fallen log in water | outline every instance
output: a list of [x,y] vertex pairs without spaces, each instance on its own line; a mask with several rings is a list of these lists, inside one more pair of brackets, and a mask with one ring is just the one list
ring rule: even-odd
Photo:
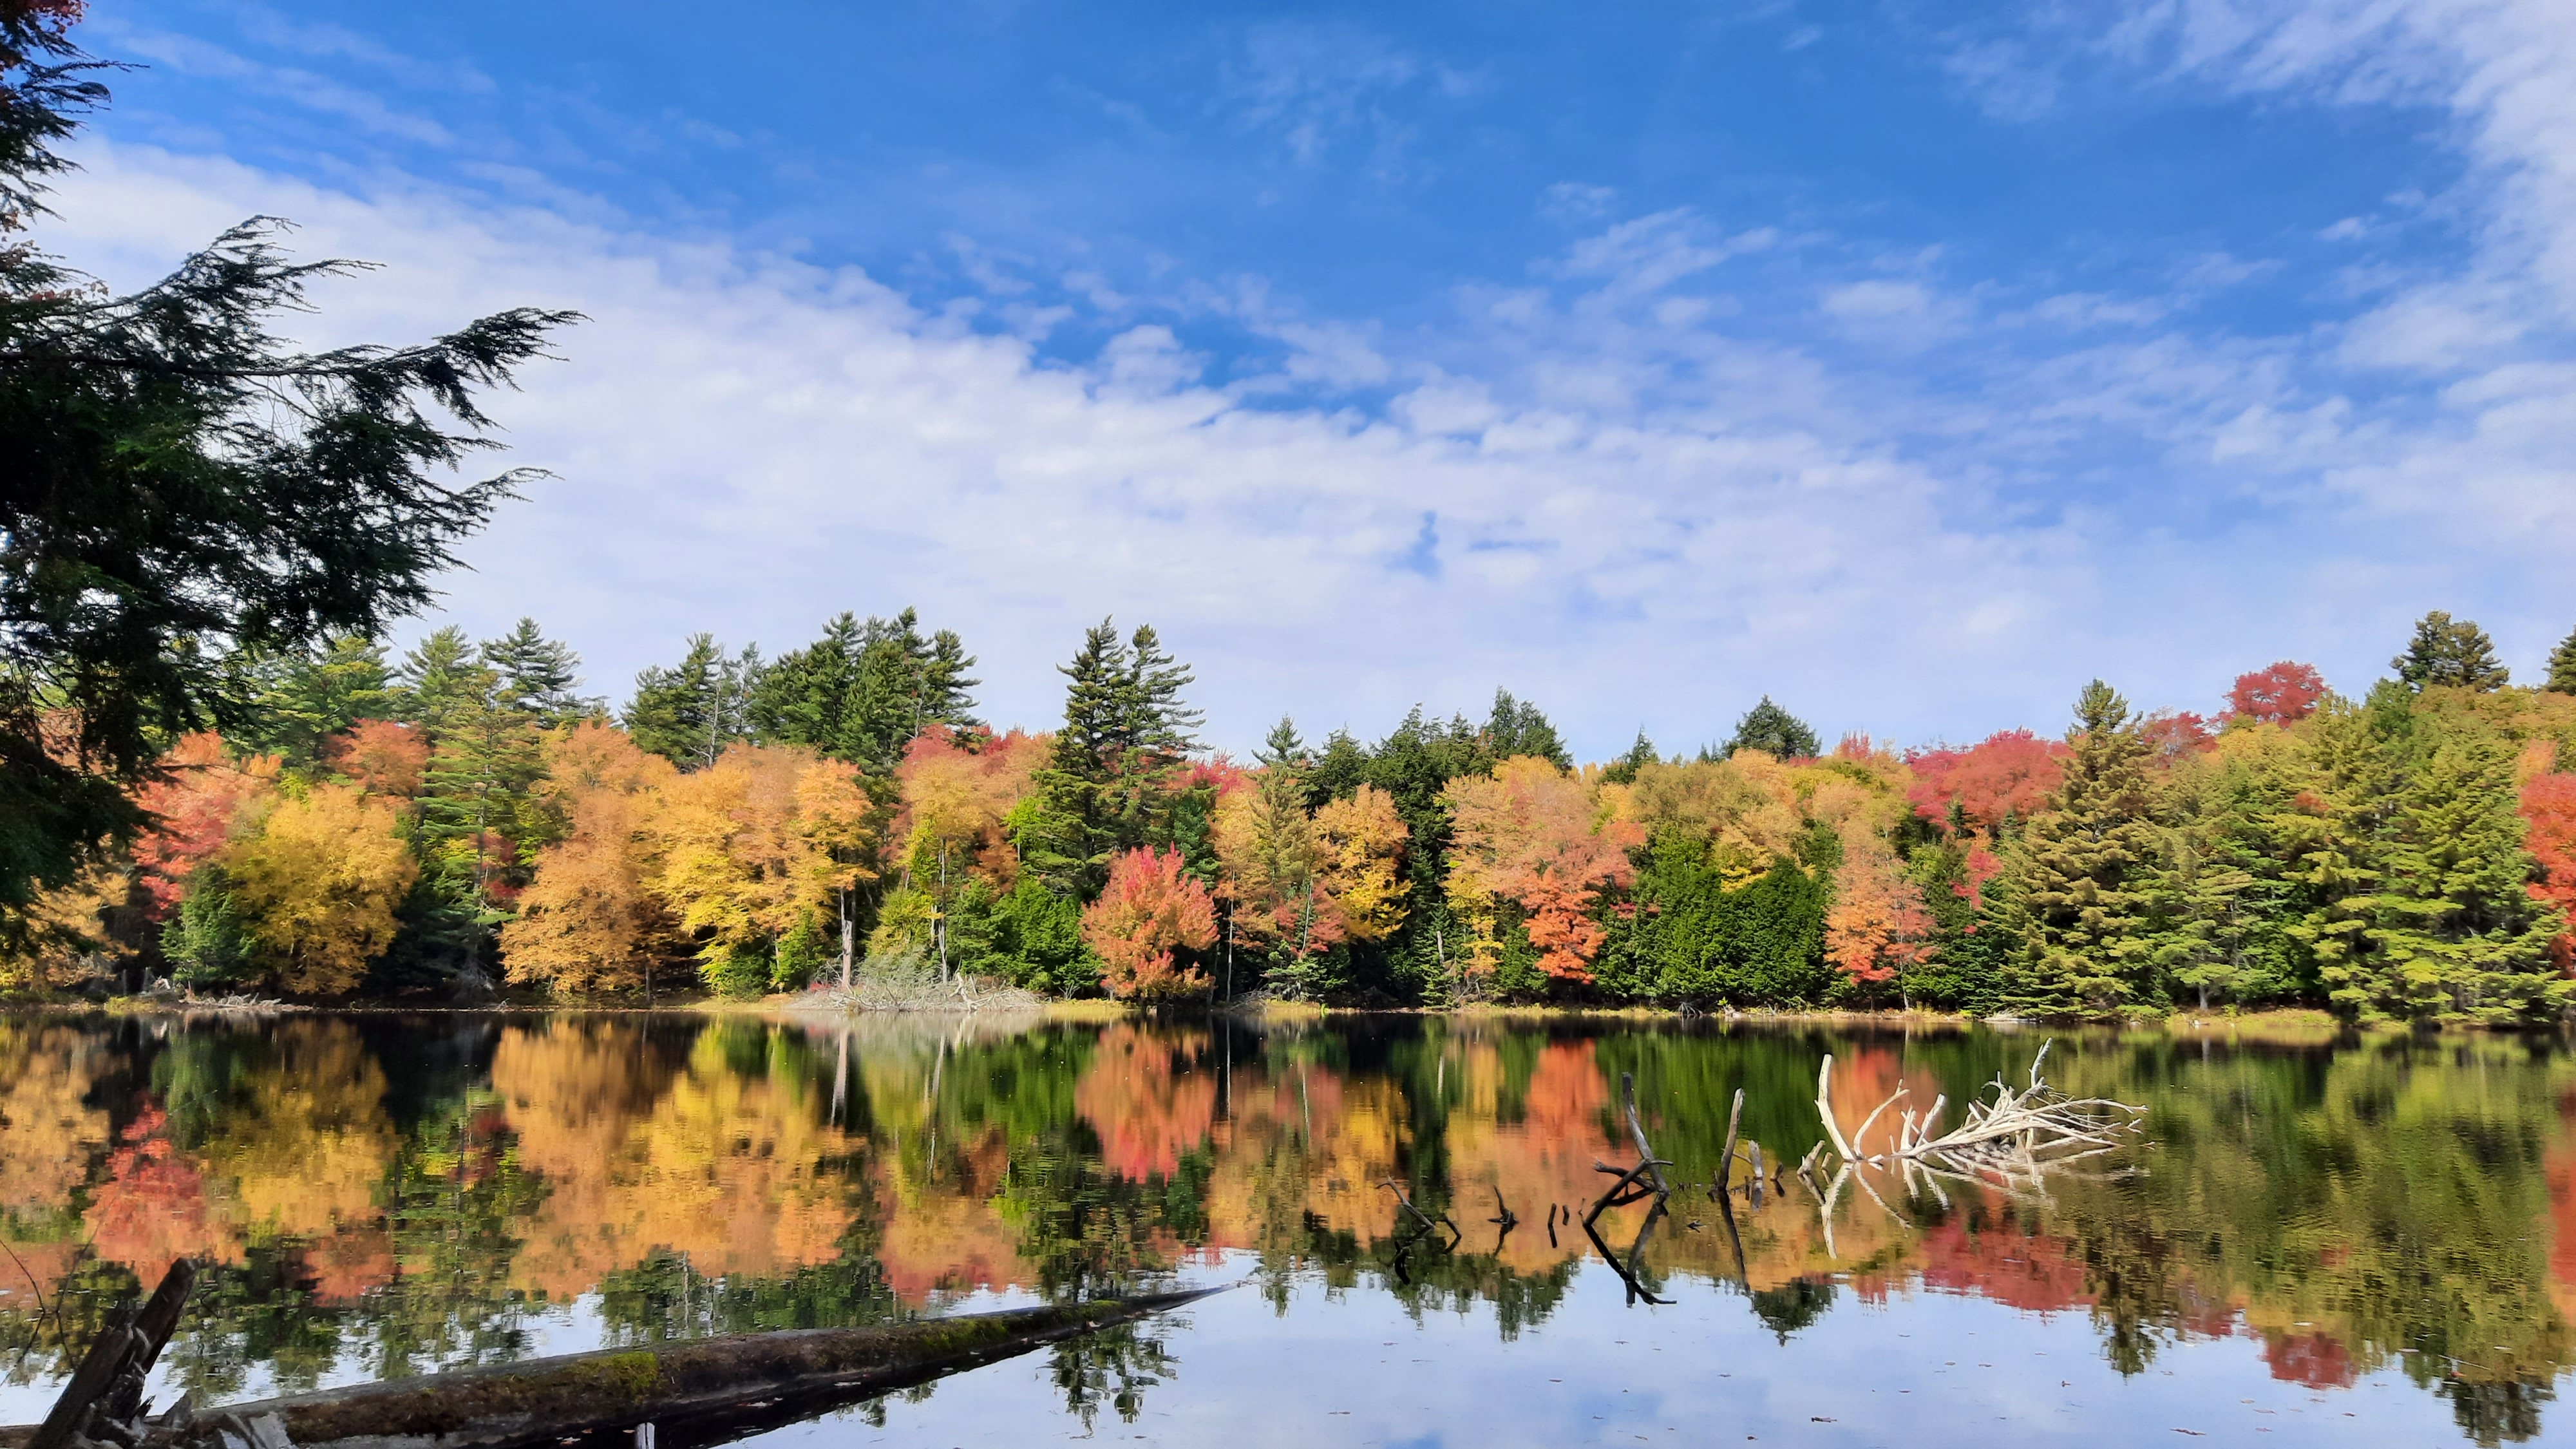
[[[652,1348],[612,1349],[356,1386],[203,1410],[192,1427],[155,1432],[173,1443],[221,1442],[219,1425],[278,1429],[298,1449],[519,1449],[654,1426],[659,1449],[715,1443],[1026,1352],[1052,1342],[1178,1308],[1221,1288],[908,1321],[876,1327],[798,1330],[695,1340]],[[0,1428],[0,1449],[22,1449],[36,1431]],[[257,1432],[231,1436],[261,1442]]]

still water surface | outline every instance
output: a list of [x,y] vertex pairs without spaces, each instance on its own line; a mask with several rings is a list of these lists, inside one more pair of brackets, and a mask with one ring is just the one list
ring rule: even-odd
[[[0,1017],[0,1423],[36,1419],[103,1310],[183,1254],[214,1265],[159,1376],[206,1403],[529,1356],[764,1328],[851,1324],[1181,1283],[1241,1285],[1168,1318],[1062,1345],[762,1437],[776,1443],[968,1445],[1080,1438],[1184,1444],[2178,1445],[2184,1434],[2259,1444],[2576,1443],[2576,1408],[2554,1404],[2576,1306],[2576,1059],[2550,1039],[2464,1038],[2296,1048],[2106,1036],[2059,1038],[2048,1060],[2058,1086],[2147,1105],[2150,1144],[2021,1198],[1990,1189],[1843,1194],[1830,1216],[1801,1185],[1737,1208],[1732,1237],[1709,1195],[1734,1089],[1768,1164],[1795,1163],[1822,1135],[1811,1100],[1826,1052],[1845,1131],[1896,1088],[1960,1102],[2001,1071],[2024,1072],[2039,1038],[1979,1031],[1896,1034],[1382,1018],[1288,1025],[1192,1019],[1106,1025],[906,1019],[851,1024],[628,1014],[295,1015],[254,1022]],[[1648,1132],[1684,1187],[1640,1248],[1643,1205],[1600,1219],[1622,1276],[1571,1221],[1606,1182],[1595,1161],[1633,1161],[1618,1107],[1620,1074],[1634,1073]],[[1389,1180],[1460,1236],[1414,1227]]]

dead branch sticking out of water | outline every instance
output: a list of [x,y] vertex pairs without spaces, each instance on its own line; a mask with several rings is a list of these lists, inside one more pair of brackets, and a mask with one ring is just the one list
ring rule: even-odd
[[[2029,1069],[2027,1086],[2016,1091],[2000,1074],[1990,1086],[1993,1098],[1968,1102],[1964,1122],[1947,1132],[1936,1131],[1947,1100],[1941,1096],[1920,1119],[1908,1108],[1897,1122],[1895,1144],[1878,1153],[1862,1153],[1840,1133],[1830,1095],[1830,1055],[1820,1071],[1816,1106],[1848,1173],[1853,1167],[1901,1168],[1910,1184],[1919,1172],[1928,1183],[1938,1176],[1993,1182],[2012,1190],[2037,1189],[2045,1175],[2072,1162],[2109,1153],[2128,1145],[2143,1128],[2146,1108],[2105,1098],[2070,1098],[2050,1087],[2039,1073],[2049,1046],[2044,1043]],[[1866,1142],[1871,1126],[1908,1092],[1902,1087],[1871,1111],[1854,1138]]]
[[[150,1403],[142,1398],[145,1379],[175,1329],[197,1273],[190,1259],[176,1260],[140,1312],[127,1305],[114,1310],[43,1421],[28,1438],[28,1449],[129,1449],[157,1427],[149,1417]],[[188,1417],[184,1397],[170,1427],[184,1427]]]
[[[793,1330],[687,1341],[652,1348],[612,1349],[342,1388],[240,1405],[171,1432],[157,1423],[142,1442],[110,1439],[100,1449],[528,1449],[565,1442],[598,1444],[651,1424],[662,1449],[719,1443],[1030,1351],[1046,1344],[1183,1306],[1219,1288],[916,1320],[865,1328]],[[35,1449],[29,1430],[0,1430],[0,1446]]]

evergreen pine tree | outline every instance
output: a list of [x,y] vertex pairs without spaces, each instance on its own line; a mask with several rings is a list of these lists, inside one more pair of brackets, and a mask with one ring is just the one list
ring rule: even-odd
[[2563,1011],[2576,984],[2559,976],[2548,958],[2549,944],[2563,924],[2556,913],[2539,908],[2524,889],[2530,872],[2509,741],[2475,719],[2449,719],[2397,796],[2374,906],[2376,946],[2366,978],[2350,984],[2368,993],[2362,1015],[2498,1023],[2539,1021]]
[[2491,638],[2471,620],[2454,621],[2446,611],[2431,611],[2419,621],[2408,647],[2390,661],[2399,679],[2414,691],[2433,686],[2463,687],[2484,692],[2500,689],[2509,681],[2509,671],[2498,661]]
[[765,741],[806,745],[883,777],[900,764],[912,741],[933,724],[962,729],[977,725],[970,691],[980,682],[966,673],[975,664],[953,630],[922,635],[915,610],[907,608],[890,621],[872,617],[863,624],[846,611],[828,623],[821,640],[786,654],[762,672],[749,702],[751,730]]
[[2145,765],[2149,749],[2125,700],[2097,679],[2078,696],[2072,757],[2049,807],[2033,817],[2011,851],[2008,888],[2001,892],[2005,926],[2018,944],[2009,994],[2014,1005],[2041,1011],[2110,1010],[2141,1002],[2154,992],[2152,949],[2145,932],[2155,844]]
[[2408,695],[2402,683],[2382,681],[2364,707],[2330,696],[2312,718],[2307,739],[2312,761],[2305,785],[2268,822],[2287,862],[2282,873],[2298,913],[2285,928],[2335,1010],[2352,1017],[2371,1011],[2375,939],[2371,932],[2383,840],[2414,741]]
[[1740,721],[1725,753],[1730,755],[1741,750],[1758,750],[1782,759],[1817,757],[1820,752],[1820,740],[1812,728],[1774,703],[1767,694]]
[[2547,662],[2547,678],[2544,688],[2551,692],[2576,694],[2576,630],[2552,650]]
[[108,92],[69,34],[81,5],[16,1],[0,5],[0,451],[0,914],[0,943],[63,933],[25,909],[41,894],[113,860],[148,820],[133,785],[161,778],[160,758],[174,736],[211,725],[230,734],[257,728],[256,679],[227,662],[235,655],[288,656],[342,633],[371,638],[433,597],[432,580],[526,474],[459,480],[452,473],[491,442],[476,396],[510,378],[573,313],[518,310],[474,321],[419,344],[298,352],[267,328],[285,316],[303,333],[309,284],[353,269],[349,263],[294,264],[273,247],[284,225],[262,217],[235,227],[137,294],[116,295],[17,234],[44,215],[48,181],[73,167],[58,148]]
[[1329,800],[1350,798],[1367,778],[1369,752],[1344,729],[1337,728],[1329,734],[1309,776],[1310,807],[1318,807]]
[[726,748],[748,736],[748,702],[763,675],[756,648],[747,645],[740,655],[729,655],[711,634],[700,633],[690,637],[687,652],[675,668],[649,667],[637,675],[634,692],[621,716],[621,724],[639,747],[667,757],[686,770],[711,764]]
[[342,634],[309,649],[256,659],[244,655],[240,666],[259,679],[253,722],[227,737],[239,744],[261,752],[278,753],[300,762],[313,759],[323,740],[365,718],[393,718],[398,708],[381,646],[360,636]]
[[1623,784],[1633,783],[1640,769],[1647,764],[1656,763],[1659,759],[1654,746],[1641,727],[1630,749],[1615,759],[1605,768],[1602,778],[1612,783]]
[[434,747],[464,710],[486,699],[493,684],[492,674],[481,665],[463,629],[452,625],[439,628],[406,654],[393,675],[392,700],[398,718],[420,728],[423,738]]
[[2247,897],[2257,883],[2254,875],[2225,861],[2190,829],[2159,830],[2156,867],[2146,876],[2145,899],[2151,921],[2147,935],[2149,960],[2157,973],[2194,993],[2199,1010],[2211,1008],[2213,993],[2221,1000],[2240,1001],[2251,978],[2245,960],[2252,925]]
[[1517,700],[1508,690],[1498,689],[1484,733],[1486,748],[1496,761],[1522,755],[1550,760],[1561,770],[1572,768],[1572,758],[1549,719],[1535,704]]
[[1192,674],[1163,650],[1151,626],[1140,626],[1122,643],[1111,620],[1089,630],[1074,660],[1058,669],[1068,677],[1065,722],[1054,737],[1047,762],[1035,773],[1033,798],[1021,815],[1023,861],[1061,895],[1086,901],[1105,884],[1110,857],[1122,849],[1170,843],[1172,783],[1194,741],[1200,714],[1181,701]]
[[567,644],[545,638],[533,619],[522,617],[508,634],[480,645],[479,661],[497,680],[495,700],[501,707],[534,717],[541,724],[550,728],[598,713],[602,702],[578,695],[580,659]]

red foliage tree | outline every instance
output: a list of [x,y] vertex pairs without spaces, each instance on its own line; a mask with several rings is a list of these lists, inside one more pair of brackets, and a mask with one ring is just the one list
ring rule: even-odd
[[[2519,808],[2528,825],[2525,848],[2540,868],[2542,878],[2526,886],[2531,896],[2543,905],[2559,907],[2576,919],[2576,774],[2544,774],[2533,777],[2523,788]],[[2563,973],[2576,975],[2576,924],[2554,940],[2551,954]]]
[[1907,760],[1916,777],[1907,796],[1918,816],[1949,830],[1954,806],[1964,828],[1971,833],[1988,833],[2006,817],[2024,820],[2041,808],[2062,779],[2063,763],[2073,752],[2064,742],[2042,739],[2026,728],[2001,731],[1966,749],[1947,747],[1909,752]]
[[1114,996],[1126,999],[1159,999],[1203,995],[1210,987],[1208,976],[1195,968],[1177,968],[1172,954],[1176,948],[1201,951],[1215,943],[1217,927],[1213,902],[1202,883],[1184,871],[1181,853],[1136,848],[1114,858],[1104,893],[1083,910],[1082,938],[1104,962],[1103,983]]
[[149,917],[159,921],[180,901],[189,872],[228,843],[234,823],[244,807],[272,789],[279,763],[275,757],[252,757],[236,763],[228,759],[221,739],[211,731],[184,735],[163,760],[164,776],[137,789],[135,800],[156,822],[137,841],[134,852]]
[[2310,714],[2328,690],[2320,672],[2311,665],[2282,660],[2263,669],[2242,674],[2235,680],[2227,701],[2231,713],[2265,723],[2288,725]]
[[2140,735],[2148,745],[2153,759],[2169,762],[2188,754],[2215,748],[2215,736],[2202,716],[2194,712],[2157,711],[2142,722]]

